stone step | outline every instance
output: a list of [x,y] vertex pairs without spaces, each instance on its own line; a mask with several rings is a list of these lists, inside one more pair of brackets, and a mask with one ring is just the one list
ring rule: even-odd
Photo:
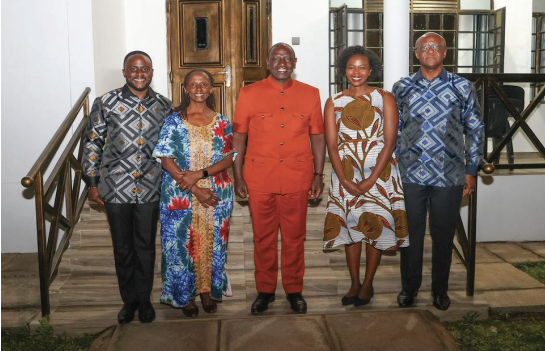
[[[97,333],[116,323],[117,313],[122,305],[120,301],[116,304],[103,304],[97,303],[68,306],[57,306],[53,308],[49,324],[53,326],[56,334],[79,335]],[[377,292],[369,305],[362,307],[342,306],[340,302],[342,294],[326,295],[318,295],[304,294],[308,307],[307,315],[343,313],[349,314],[366,312],[397,311],[407,311],[398,308],[396,301],[397,292]],[[289,316],[293,315],[283,293],[278,293],[276,301],[269,305],[269,309],[260,317],[254,317],[250,315],[250,307],[255,295],[245,300],[240,299],[224,298],[223,302],[219,304],[217,314],[206,314],[201,308],[199,317],[193,321],[194,323],[205,320],[210,320],[244,318],[265,318],[277,316]],[[488,305],[482,299],[466,296],[464,291],[453,290],[449,292],[452,301],[451,309],[444,312],[436,310],[432,305],[431,295],[423,293],[419,294],[414,308],[409,310],[425,310],[430,312],[442,321],[448,321],[459,320],[469,312],[477,312],[480,319],[488,318]],[[153,303],[156,310],[157,317],[154,323],[182,321],[187,321],[181,310],[159,303],[154,299]],[[31,328],[36,328],[39,324],[39,317],[31,323]],[[200,300],[197,305],[201,307]],[[135,324],[139,324],[136,320]]]
[[[60,275],[51,288],[51,302],[57,306],[120,304],[121,300],[118,291],[117,279],[112,268],[107,274],[100,275],[77,272],[67,275]],[[322,296],[337,295],[341,296],[349,290],[351,283],[349,273],[344,265],[332,266],[307,266],[305,272],[305,296]],[[226,300],[254,300],[256,293],[253,269],[236,269],[228,266],[228,273],[234,295]],[[401,289],[398,264],[383,264],[379,267],[374,283],[375,293],[388,293],[397,294]],[[459,264],[454,264],[451,269],[450,282],[450,289],[456,291],[464,291],[466,275],[463,266]],[[430,291],[431,273],[430,269],[426,268],[423,273],[423,285],[421,289],[423,296],[429,295]],[[153,292],[153,301],[158,302],[161,288],[161,275],[158,268],[156,270]],[[279,295],[283,295],[281,270],[279,274],[276,291]],[[362,275],[365,270],[365,264],[360,269]]]

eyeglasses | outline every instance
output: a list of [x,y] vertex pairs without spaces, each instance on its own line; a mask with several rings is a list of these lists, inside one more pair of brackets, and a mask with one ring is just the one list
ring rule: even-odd
[[417,47],[415,49],[420,51],[425,52],[429,51],[430,47],[434,52],[447,48],[446,47],[442,45],[432,44],[425,44],[425,45]]

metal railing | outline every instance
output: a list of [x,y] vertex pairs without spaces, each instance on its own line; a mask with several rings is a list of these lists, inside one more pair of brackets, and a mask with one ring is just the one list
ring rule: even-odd
[[[522,112],[518,112],[500,87],[500,83],[545,83],[545,74],[459,74],[475,83],[476,89],[480,88],[481,98],[481,107],[483,114],[485,126],[488,125],[489,118],[488,113],[489,96],[488,91],[492,88],[515,119],[514,123],[491,152],[488,152],[487,142],[488,138],[485,130],[484,158],[479,170],[491,175],[495,169],[534,169],[545,168],[545,163],[504,164],[492,162],[500,155],[502,150],[513,136],[517,130],[522,129],[528,138],[540,153],[541,157],[545,157],[545,147],[526,122],[528,118],[545,97],[545,86],[539,91]],[[456,232],[456,236],[460,249],[455,244],[455,251],[467,270],[466,287],[466,296],[473,296],[475,288],[475,264],[476,242],[477,212],[477,182],[474,192],[469,196],[467,230],[465,231],[461,216],[459,218]]]
[[[23,186],[29,188],[34,185],[36,216],[41,304],[42,316],[50,315],[49,288],[57,273],[64,252],[67,248],[74,229],[77,224],[87,196],[88,189],[85,185],[82,192],[81,188],[83,172],[82,166],[83,146],[83,139],[89,116],[89,97],[90,89],[88,86],[83,92],[67,116],[29,172],[21,181]],[[83,108],[83,117],[44,184],[44,173],[67,135],[82,108]],[[48,235],[46,231],[46,221],[50,223]],[[62,229],[64,233],[59,243],[59,234]],[[77,156],[73,155],[77,146]]]

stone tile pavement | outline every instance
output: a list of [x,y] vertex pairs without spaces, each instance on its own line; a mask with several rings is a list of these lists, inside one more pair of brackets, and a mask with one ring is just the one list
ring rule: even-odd
[[[102,339],[103,347],[95,350],[148,350],[131,345],[147,345],[143,329],[156,335],[163,333],[170,336],[170,344],[175,345],[183,341],[185,350],[204,350],[210,347],[215,350],[247,350],[246,345],[260,345],[259,350],[357,350],[364,344],[367,350],[398,349],[396,345],[402,345],[404,350],[423,349],[410,346],[411,339],[404,336],[408,329],[421,328],[431,322],[433,333],[426,340],[440,340],[439,344],[430,345],[426,350],[455,350],[441,330],[435,326],[439,321],[429,313],[433,312],[442,320],[441,313],[433,309],[426,309],[428,296],[419,295],[417,302],[423,309],[400,310],[395,307],[395,293],[385,293],[378,297],[363,311],[355,309],[346,312],[338,309],[338,301],[343,292],[339,290],[338,296],[309,298],[314,304],[323,306],[307,316],[294,316],[289,314],[285,303],[279,302],[271,308],[271,314],[258,317],[244,316],[249,307],[245,301],[222,303],[223,314],[214,318],[183,319],[178,311],[165,306],[156,306],[163,319],[149,325],[142,325],[137,322],[110,331],[111,338]],[[508,242],[504,243],[481,243],[477,244],[476,275],[476,293],[474,298],[466,298],[460,291],[452,292],[456,301],[472,300],[484,302],[491,313],[505,313],[545,311],[545,286],[514,267],[512,263],[530,261],[545,261],[545,242]],[[40,302],[37,263],[37,254],[2,254],[2,328],[19,327],[26,325],[39,315]],[[90,312],[88,322],[82,321],[81,329],[93,329],[93,318],[102,319],[107,315],[114,324],[116,311],[91,305],[83,308]],[[395,275],[384,266],[382,273],[395,279]],[[342,266],[331,267],[333,274],[340,274]],[[205,332],[209,335],[217,335],[216,339],[210,337],[203,339],[198,336]],[[453,264],[453,270],[460,270],[461,264],[455,260]],[[395,263],[396,257],[385,257],[385,262]],[[135,344],[131,334],[144,339]],[[309,276],[309,283],[320,277]],[[320,273],[309,269],[311,275]],[[457,319],[463,314],[457,313]],[[459,309],[463,302],[458,302]],[[452,309],[457,308],[454,302]],[[297,338],[289,336],[296,334]],[[163,350],[170,349],[154,347]]]

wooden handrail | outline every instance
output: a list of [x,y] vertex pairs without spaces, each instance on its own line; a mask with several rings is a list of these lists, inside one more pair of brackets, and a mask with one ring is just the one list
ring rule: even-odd
[[22,185],[27,188],[33,185],[37,174],[40,170],[43,173],[47,167],[52,157],[58,148],[62,143],[66,135],[72,126],[73,122],[81,110],[83,105],[88,112],[88,96],[91,90],[89,87],[86,87],[64,120],[61,125],[36,161],[27,175],[21,181]]
[[[91,90],[87,87],[83,92],[26,176],[22,178],[21,182],[24,187],[34,186],[36,217],[41,304],[42,316],[49,315],[51,311],[49,295],[49,287],[54,280],[64,252],[68,247],[74,229],[77,224],[86,199],[88,190],[86,186],[81,190],[83,174],[82,164],[85,129],[89,119],[89,94]],[[83,107],[83,117],[61,154],[48,178],[44,183],[44,173],[66,137]],[[46,233],[46,220],[50,222],[49,233]],[[62,229],[64,233],[59,243],[59,233]],[[52,205],[47,201],[52,196]],[[76,157],[73,153],[78,148]]]

